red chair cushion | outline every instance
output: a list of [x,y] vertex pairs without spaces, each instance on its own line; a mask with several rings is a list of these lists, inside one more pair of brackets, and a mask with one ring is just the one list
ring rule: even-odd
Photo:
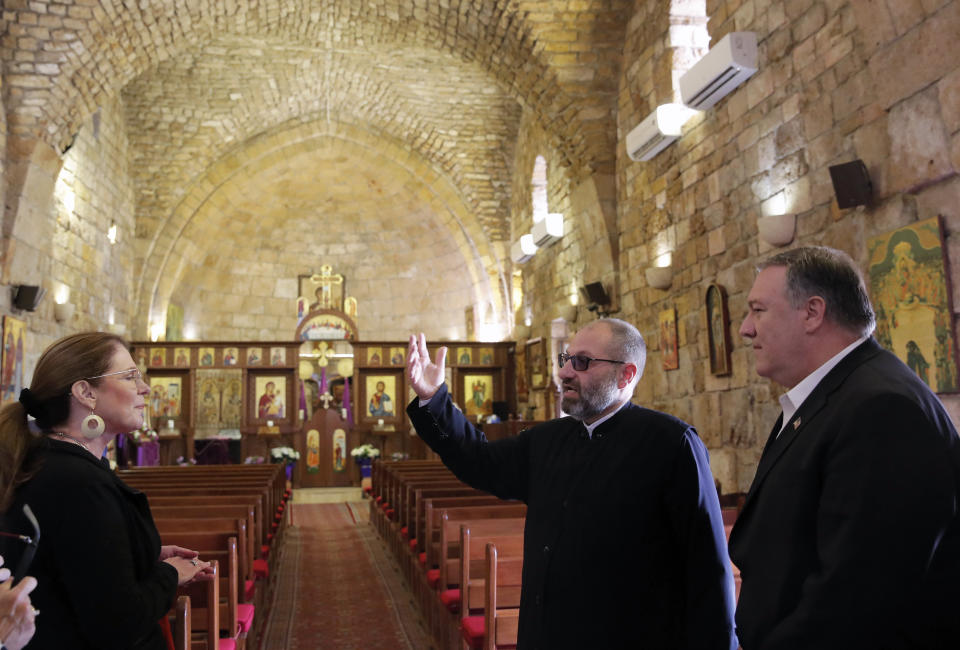
[[410,540],[409,541],[409,546],[411,550],[415,550],[417,545],[417,540],[418,539],[414,538]]
[[236,643],[234,639],[218,639],[218,650],[236,650]]
[[427,579],[428,583],[431,588],[436,589],[439,582],[440,574],[440,569],[431,569],[427,571]]
[[244,585],[244,600],[248,602],[252,601],[254,599],[256,590],[256,584],[255,580],[245,580]]
[[407,526],[403,526],[405,527],[402,527],[400,532],[403,539],[407,539],[409,531]]
[[255,606],[251,604],[238,604],[237,609],[237,616],[240,634],[240,635],[244,635],[252,628],[255,612]]
[[371,486],[367,486],[363,488],[363,492],[368,494],[372,494],[372,488]]
[[427,553],[423,552],[418,555],[418,561],[421,566],[425,567],[426,563],[426,554]]
[[390,504],[386,502],[382,502],[380,508],[385,511],[390,508]]
[[459,611],[460,607],[460,589],[446,589],[440,593],[440,601],[451,613],[455,613]]
[[381,503],[383,499],[383,495],[379,495],[375,497],[375,501],[378,505],[379,504]]
[[385,510],[385,514],[387,518],[392,520],[396,511],[392,508],[389,508]]
[[484,644],[485,632],[485,621],[484,616],[469,616],[463,618],[461,622],[461,636],[467,644],[469,648],[476,650],[481,650]]
[[253,561],[253,566],[255,577],[266,579],[269,575],[269,570],[268,565],[266,560],[262,559],[257,559]]

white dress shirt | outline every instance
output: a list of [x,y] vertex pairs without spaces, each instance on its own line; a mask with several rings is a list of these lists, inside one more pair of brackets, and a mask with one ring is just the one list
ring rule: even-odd
[[[857,339],[823,364],[802,380],[795,386],[779,398],[783,413],[782,425],[777,437],[783,431],[801,405],[809,396],[828,373],[844,358],[867,339],[869,335]],[[798,422],[795,426],[799,426]]]

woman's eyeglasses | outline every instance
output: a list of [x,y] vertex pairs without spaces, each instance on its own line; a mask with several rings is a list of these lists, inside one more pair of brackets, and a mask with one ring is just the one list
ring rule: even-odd
[[127,369],[85,378],[89,380],[121,375],[121,379],[132,381],[142,380],[142,375],[139,369],[133,368],[135,369]]
[[36,552],[40,536],[40,529],[39,524],[28,504],[23,504],[23,512],[26,518],[33,528],[33,536],[27,535],[0,531],[0,536],[17,539],[26,545],[13,573],[13,577],[15,583],[25,576]]
[[561,369],[569,359],[572,366],[575,371],[586,371],[591,361],[600,361],[621,364],[625,364],[626,362],[616,360],[593,358],[580,354],[571,355],[564,353],[558,353],[558,362]]

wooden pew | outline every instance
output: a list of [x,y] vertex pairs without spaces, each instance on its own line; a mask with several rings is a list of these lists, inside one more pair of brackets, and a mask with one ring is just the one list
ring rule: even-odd
[[[219,616],[220,585],[219,574],[219,563],[212,561],[213,573],[210,579],[196,581],[191,584],[178,587],[177,595],[189,597],[192,612],[191,619],[191,650],[220,650],[221,646],[219,638],[220,625]],[[225,643],[222,650],[229,650],[232,643]]]
[[243,648],[245,640],[253,622],[252,618],[242,623],[238,608],[239,602],[237,564],[237,538],[228,531],[205,530],[192,532],[173,532],[159,527],[163,544],[174,544],[198,551],[203,561],[217,561],[220,568],[218,580],[219,584],[218,615],[220,630],[226,632],[229,638],[234,640],[238,648]]
[[174,644],[174,650],[190,650],[190,646],[192,626],[192,619],[191,602],[189,596],[181,595],[177,597],[175,606],[171,613],[171,627]]

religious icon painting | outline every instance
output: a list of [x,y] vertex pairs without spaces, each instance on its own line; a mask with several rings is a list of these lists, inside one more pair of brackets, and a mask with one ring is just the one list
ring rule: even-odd
[[172,418],[178,418],[181,414],[182,385],[183,377],[179,376],[151,376],[149,380],[150,390],[148,408],[151,419]]
[[662,360],[662,368],[665,370],[674,370],[679,368],[678,340],[677,332],[676,310],[672,308],[664,310],[659,312],[660,339],[660,344]]
[[150,359],[150,367],[166,366],[166,356],[167,352],[166,348],[158,347],[151,348],[149,357]]
[[198,366],[214,366],[215,351],[213,347],[201,347],[198,351]]
[[526,402],[528,399],[528,380],[526,368],[526,356],[524,346],[518,345],[515,352],[516,397],[518,402]]
[[466,340],[469,341],[475,341],[475,311],[473,306],[465,308],[465,318]]
[[382,349],[379,347],[368,347],[367,349],[366,364],[372,366],[378,366],[382,365]]
[[397,375],[386,375],[376,374],[365,376],[363,385],[364,391],[364,420],[377,422],[383,420],[391,421],[395,419],[397,412],[396,406],[394,401],[397,396]]
[[494,380],[491,374],[463,374],[463,397],[464,413],[469,417],[474,419],[493,414]]
[[525,345],[526,350],[527,382],[529,389],[541,389],[547,386],[549,376],[548,371],[546,357],[546,344],[542,336],[528,340]]
[[876,317],[875,337],[881,345],[892,352],[905,363],[936,393],[960,391],[949,278],[946,269],[943,229],[940,217],[933,217],[867,240],[869,289]]
[[719,377],[731,374],[729,334],[729,321],[726,292],[723,287],[717,284],[710,284],[706,290],[705,303],[705,311],[708,351],[711,374]]
[[2,364],[2,373],[0,373],[0,390],[2,390],[2,403],[19,400],[20,393],[23,388],[23,373],[25,349],[25,322],[12,316],[3,316],[3,337]]
[[286,403],[287,391],[286,376],[272,376],[262,375],[255,378],[254,382],[256,417],[261,420],[282,420],[286,417],[288,405]]
[[494,365],[494,352],[493,348],[488,347],[478,348],[477,352],[479,359],[479,363],[482,365]]
[[346,432],[342,429],[335,429],[333,436],[333,471],[337,473],[346,471]]
[[261,365],[262,361],[262,349],[257,347],[247,348],[247,355],[246,362],[247,366],[252,366]]
[[282,366],[287,364],[286,355],[287,351],[285,347],[275,346],[271,347],[270,358],[270,366]]
[[403,366],[405,363],[405,357],[406,349],[402,347],[390,347],[390,365],[395,366]]
[[307,432],[306,439],[306,446],[305,467],[307,472],[312,474],[320,472],[319,462],[320,438],[318,429],[311,429]]
[[456,360],[458,365],[471,365],[474,363],[473,358],[473,349],[469,347],[458,347],[457,350]]
[[177,367],[189,367],[190,363],[190,349],[185,347],[178,347],[174,349],[174,355],[175,359],[174,364]]
[[223,349],[222,365],[227,366],[232,366],[237,365],[239,355],[238,348],[234,347],[228,347]]

